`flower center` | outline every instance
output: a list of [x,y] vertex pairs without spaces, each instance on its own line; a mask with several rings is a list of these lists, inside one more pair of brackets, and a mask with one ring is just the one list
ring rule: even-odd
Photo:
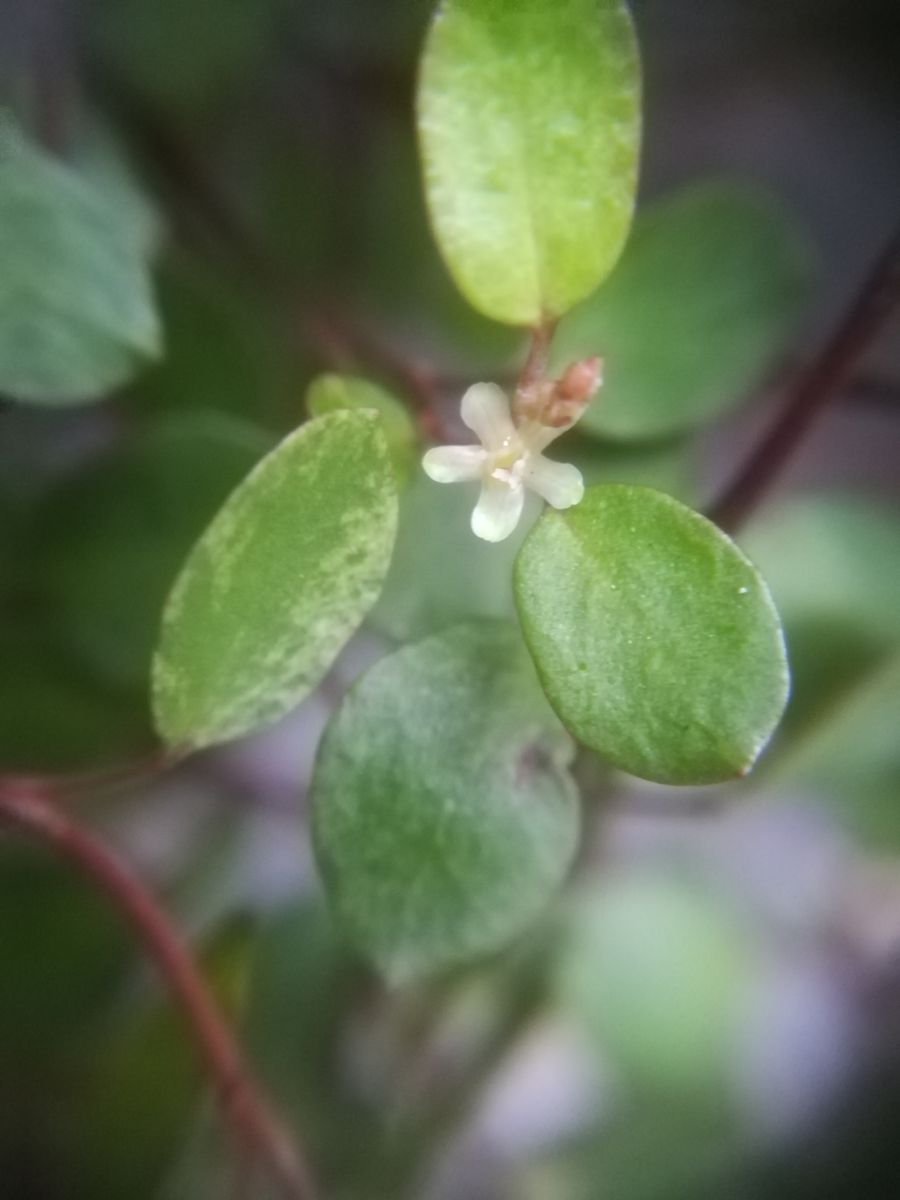
[[510,470],[523,454],[523,448],[518,435],[511,435],[506,437],[498,450],[491,457],[491,469]]

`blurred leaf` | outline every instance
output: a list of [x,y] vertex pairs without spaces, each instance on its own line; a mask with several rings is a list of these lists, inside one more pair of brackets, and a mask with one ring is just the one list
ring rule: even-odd
[[800,789],[831,807],[842,826],[875,851],[900,851],[900,760],[898,756],[900,720],[900,523],[897,512],[857,496],[805,496],[768,511],[748,530],[744,541],[766,572],[783,617],[792,666],[793,695],[761,783],[769,787]]
[[307,406],[312,417],[346,409],[373,409],[380,414],[388,447],[399,483],[403,483],[409,477],[417,457],[418,441],[415,429],[406,406],[385,389],[364,379],[346,375],[326,374],[320,376],[311,383],[307,395]]
[[[168,992],[153,990],[149,995],[131,996],[94,1053],[83,1083],[80,1104],[71,1115],[71,1151],[83,1193],[123,1196],[154,1195],[176,1156],[208,1086],[208,1075],[185,1026],[184,1016]],[[203,947],[198,960],[206,978],[226,1013],[236,1008],[238,995],[245,991],[249,943],[247,922],[241,921],[224,927]]]
[[847,691],[805,731],[805,736],[787,744],[781,757],[773,763],[769,776],[770,783],[790,784],[792,789],[806,789],[829,804],[843,826],[874,851],[900,853],[900,650]]
[[376,600],[388,568],[396,527],[396,489],[379,416],[363,411],[341,411],[310,421],[275,448],[233,493],[193,549],[168,599],[153,674],[153,701],[158,729],[168,744],[198,748],[233,738],[272,722],[296,705],[318,682]]
[[494,319],[511,324],[536,325],[545,317],[561,315],[600,284],[620,253],[632,217],[640,130],[640,86],[636,44],[629,16],[622,0],[541,0],[524,5],[515,0],[444,0],[432,23],[421,66],[418,107],[427,196],[438,242],[457,284],[473,306]]
[[376,665],[348,695],[325,733],[313,783],[315,849],[331,904],[350,938],[393,983],[403,982],[502,947],[536,917],[562,879],[574,851],[578,828],[577,792],[566,768],[572,757],[571,744],[544,701],[518,637],[512,627],[493,622],[464,625],[394,653]]
[[119,686],[145,688],[165,597],[190,547],[226,497],[271,444],[267,435],[256,427],[213,413],[193,412],[164,419],[121,449],[115,450],[58,486],[40,507],[33,529],[34,584],[43,607],[70,648],[106,680]]
[[213,409],[256,421],[281,432],[294,426],[301,415],[300,365],[258,300],[225,272],[173,256],[164,262],[160,280],[160,304],[166,339],[166,356],[138,380],[130,395],[141,407],[154,414],[160,410]]
[[744,1197],[746,1154],[735,1119],[717,1097],[678,1095],[676,1104],[664,1091],[653,1097],[644,1092],[634,1104],[586,1132],[576,1143],[564,1146],[553,1158],[533,1167],[517,1180],[511,1194],[519,1200],[720,1200],[724,1197]]
[[88,31],[103,60],[146,97],[180,117],[206,112],[213,106],[243,90],[262,61],[267,44],[272,40],[279,11],[286,6],[281,0],[155,0],[92,0]]
[[380,1110],[366,1103],[365,1088],[355,1089],[353,1064],[348,1072],[345,1053],[348,1024],[359,1016],[354,1004],[360,997],[361,970],[340,940],[322,900],[299,901],[276,913],[261,931],[255,949],[246,1025],[247,1046],[269,1088],[313,1152],[320,1177],[328,1182],[328,1195],[345,1196],[343,1182],[368,1178],[383,1129]]
[[397,640],[416,640],[469,617],[513,617],[511,573],[516,554],[540,507],[537,501],[530,498],[526,514],[515,534],[501,544],[491,545],[472,536],[469,519],[476,497],[467,487],[436,487],[419,469],[401,496],[398,536],[384,591],[370,618],[374,627]]
[[725,1084],[728,1052],[736,1034],[741,1002],[750,979],[749,943],[746,932],[719,900],[688,883],[647,873],[610,879],[584,897],[574,913],[560,964],[559,992],[563,1005],[587,1031],[602,1057],[608,1056],[625,1071],[628,1082],[651,1091],[689,1092]]
[[848,495],[803,496],[766,511],[752,524],[741,540],[766,574],[787,625],[798,618],[814,617],[844,621],[850,618],[886,641],[900,640],[900,605],[896,602],[900,587],[900,512],[867,499]]
[[0,258],[4,264],[0,282],[0,391],[19,400],[42,404],[68,404],[97,399],[123,383],[146,361],[160,354],[160,332],[142,247],[133,220],[123,220],[112,195],[103,193],[75,171],[29,146],[9,123],[0,123]]
[[79,171],[107,200],[111,215],[122,222],[124,228],[147,257],[154,255],[163,242],[164,226],[162,217],[149,196],[140,186],[130,166],[123,148],[113,133],[104,125],[92,119],[77,131],[73,143],[73,159]]
[[110,762],[146,748],[151,737],[145,712],[105,689],[65,657],[55,639],[55,630],[32,615],[5,613],[0,631],[0,660],[4,665],[0,680],[0,760],[5,771],[63,771]]
[[579,467],[587,486],[603,483],[625,483],[653,487],[689,504],[695,502],[698,491],[698,475],[696,447],[686,439],[630,444],[601,442],[575,434],[569,434],[559,448],[558,457]]
[[749,772],[781,716],[787,698],[788,676],[780,624],[766,586],[749,561],[724,534],[698,514],[652,489],[610,484],[589,488],[581,504],[565,512],[547,511],[525,542],[516,564],[515,591],[525,636],[551,703],[573,736],[620,768],[659,783],[710,784]]
[[701,425],[739,403],[757,385],[790,336],[809,296],[813,277],[810,247],[803,233],[772,198],[757,189],[722,183],[707,183],[688,188],[640,213],[622,260],[606,286],[562,323],[556,339],[553,359],[561,365],[599,352],[605,359],[605,384],[583,419],[581,429],[606,437],[628,440],[659,438]]
[[742,543],[764,572],[783,619],[792,667],[792,693],[783,731],[785,741],[835,714],[842,695],[851,691],[900,646],[900,516],[863,498],[844,495],[802,497],[765,512],[742,536]]
[[0,856],[0,948],[3,958],[3,981],[0,991],[0,1081],[7,1082],[14,1063],[37,1072],[37,1059],[50,1059],[76,1049],[106,1019],[131,960],[131,942],[117,915],[100,895],[76,875],[42,851],[33,853],[5,846]]

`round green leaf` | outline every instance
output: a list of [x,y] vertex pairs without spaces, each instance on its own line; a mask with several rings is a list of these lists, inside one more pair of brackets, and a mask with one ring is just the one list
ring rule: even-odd
[[415,461],[418,442],[408,409],[390,393],[378,385],[361,378],[330,373],[318,377],[310,384],[307,394],[307,406],[311,415],[316,416],[345,409],[369,409],[377,411],[381,415],[386,438],[399,484],[405,482],[412,470]]
[[748,773],[770,736],[787,702],[788,674],[780,623],[769,592],[756,570],[730,539],[707,520],[664,494],[643,487],[606,485],[589,488],[581,504],[565,512],[547,511],[530,535],[517,560],[515,576],[516,599],[527,642],[552,705],[572,734],[620,768],[653,781],[678,784],[712,783]]
[[571,758],[571,743],[541,695],[532,666],[514,629],[500,622],[465,624],[401,650],[378,663],[349,694],[327,730],[320,751],[313,786],[315,846],[330,900],[353,942],[395,983],[501,948],[533,920],[559,884],[572,858],[578,831],[577,794],[566,768]]
[[30,147],[8,123],[0,122],[0,355],[0,393],[27,402],[57,405],[98,399],[133,375],[141,364],[160,355],[161,336],[145,259],[146,247],[132,219],[125,219],[114,204],[115,191],[105,195],[77,172]]
[[418,113],[428,203],[439,246],[460,289],[473,306],[494,319],[511,324],[535,325],[547,316],[559,316],[594,289],[612,268],[626,237],[633,211],[640,133],[640,85],[637,49],[628,11],[620,0],[443,0],[432,23],[421,66]]
[[376,599],[390,562],[397,517],[396,487],[378,415],[367,411],[343,411],[313,420],[287,438],[258,465],[230,497],[192,551],[169,598],[153,670],[155,718],[160,733],[169,744],[201,747],[233,738],[276,720],[314,688]]
[[740,402],[759,381],[791,334],[808,295],[813,276],[808,239],[776,201],[760,190],[723,183],[710,183],[690,188],[640,214],[622,259],[606,286],[564,321],[557,333],[554,358],[561,365],[597,352],[605,357],[605,384],[581,421],[580,430],[622,440],[657,439],[700,425]]

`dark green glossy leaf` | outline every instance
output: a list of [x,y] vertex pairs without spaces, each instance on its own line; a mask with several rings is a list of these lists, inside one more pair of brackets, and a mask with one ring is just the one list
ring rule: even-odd
[[515,629],[497,622],[463,625],[395,653],[374,667],[346,698],[327,731],[321,747],[313,785],[315,845],[329,898],[350,939],[395,983],[501,948],[534,919],[560,882],[570,862],[577,836],[578,810],[575,789],[566,769],[571,757],[571,743],[543,699]]
[[640,132],[640,78],[635,41],[627,8],[616,0],[442,0],[431,26],[421,66],[418,107],[427,196],[438,243],[459,287],[473,305],[490,317],[509,324],[535,325],[545,316],[561,315],[599,285],[619,255],[631,222]]
[[547,511],[529,536],[516,562],[516,598],[527,642],[549,699],[566,726],[581,741],[627,772],[660,782],[687,784],[712,783],[748,773],[775,728],[787,699],[788,673],[779,619],[765,584],[743,553],[711,523],[671,498],[647,488],[601,484],[587,490],[583,503],[563,513]]
[[553,356],[560,365],[595,353],[605,357],[604,385],[582,420],[582,430],[613,439],[655,439],[701,425],[739,403],[755,387],[791,335],[812,287],[812,257],[807,240],[786,212],[764,192],[725,183],[710,183],[690,188],[641,212],[625,252],[609,283],[561,324]]
[[197,748],[233,738],[278,719],[314,688],[374,603],[388,568],[396,529],[396,486],[378,415],[367,411],[341,411],[310,421],[276,447],[232,494],[192,551],[170,595],[153,670],[155,715],[158,729],[167,743]]

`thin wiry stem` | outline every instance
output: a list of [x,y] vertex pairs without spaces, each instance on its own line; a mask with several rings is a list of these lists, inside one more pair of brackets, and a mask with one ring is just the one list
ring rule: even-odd
[[745,522],[767,495],[772,485],[813,424],[845,383],[864,352],[879,334],[900,301],[900,232],[898,228],[866,280],[854,304],[821,351],[788,392],[783,406],[774,423],[710,511],[710,517],[723,529],[733,533]]
[[297,1146],[252,1074],[237,1041],[180,932],[152,894],[127,865],[95,835],[77,823],[32,785],[6,783],[0,789],[0,822],[54,849],[92,881],[129,923],[163,977],[185,1020],[215,1085],[218,1098],[236,1139],[238,1152],[251,1155],[279,1187],[286,1200],[314,1200],[315,1190]]

